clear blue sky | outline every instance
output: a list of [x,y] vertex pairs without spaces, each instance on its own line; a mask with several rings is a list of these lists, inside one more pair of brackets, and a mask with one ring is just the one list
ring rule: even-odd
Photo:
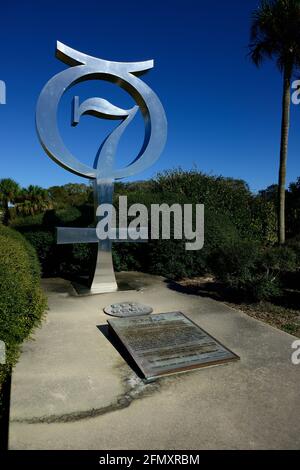
[[[280,131],[281,75],[270,62],[257,71],[246,56],[251,12],[258,4],[258,0],[218,0],[214,2],[201,0],[132,0],[14,1],[1,3],[1,26],[0,33],[1,55],[0,79],[5,80],[7,85],[7,105],[0,106],[0,177],[12,177],[22,185],[37,184],[45,187],[70,182],[88,182],[65,171],[46,156],[37,139],[34,120],[36,101],[43,86],[52,76],[67,67],[54,57],[56,39],[87,54],[118,61],[155,60],[155,68],[142,78],[158,93],[165,108],[169,124],[168,144],[159,162],[135,179],[147,178],[164,169],[180,166],[187,169],[196,165],[199,170],[209,173],[245,179],[253,192],[277,182]],[[69,147],[83,161],[92,163],[96,152],[105,134],[116,123],[85,116],[75,129],[70,126],[70,102],[76,92],[81,99],[97,95],[110,100],[117,106],[131,106],[132,102],[125,92],[108,83],[88,82],[75,87],[64,96],[59,114],[60,128]],[[300,107],[293,106],[287,178],[289,183],[300,176]],[[118,161],[126,163],[138,148],[142,139],[141,117],[137,119],[119,147]]]

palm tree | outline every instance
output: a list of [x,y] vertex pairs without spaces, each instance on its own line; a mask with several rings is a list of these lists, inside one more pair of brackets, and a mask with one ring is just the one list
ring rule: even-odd
[[9,216],[9,203],[14,203],[16,200],[20,191],[20,186],[13,180],[9,178],[5,178],[0,180],[0,201],[3,208],[4,213],[3,216],[3,223],[7,225],[8,224]]
[[45,211],[52,208],[52,205],[49,194],[47,190],[39,186],[35,185],[31,185],[27,188],[22,190],[19,195],[18,202],[16,206],[17,212],[23,215],[33,215],[37,213]]
[[275,60],[283,78],[282,115],[279,178],[278,189],[278,240],[280,244],[285,244],[285,205],[286,183],[286,168],[288,148],[288,142],[290,122],[291,82],[294,74],[299,70],[300,60],[300,0],[268,0],[263,2],[253,14],[251,31],[250,56],[256,66],[260,66],[263,60],[267,58]]

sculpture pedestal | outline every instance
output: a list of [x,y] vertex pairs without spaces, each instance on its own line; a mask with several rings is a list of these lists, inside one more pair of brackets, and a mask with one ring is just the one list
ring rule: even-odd
[[118,286],[116,280],[113,264],[111,246],[112,244],[110,240],[106,240],[98,243],[97,261],[96,262],[95,270],[92,277],[92,281],[90,287],[90,294],[98,294],[105,293],[114,292],[118,290]]
[[152,278],[152,276],[141,273],[135,272],[120,272],[116,274],[116,278],[109,282],[102,280],[97,284],[88,287],[88,278],[72,282],[73,290],[73,295],[80,296],[87,296],[99,294],[110,293],[118,291],[120,292],[129,291],[143,291],[146,287],[149,282],[148,279]]
[[118,289],[117,283],[116,282],[106,283],[103,282],[95,285],[94,282],[89,291],[91,295],[96,294],[108,293],[117,291]]

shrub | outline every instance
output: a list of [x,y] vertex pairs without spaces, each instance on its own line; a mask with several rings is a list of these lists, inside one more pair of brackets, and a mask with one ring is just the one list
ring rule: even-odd
[[210,258],[210,265],[215,276],[231,288],[245,290],[245,286],[247,286],[252,279],[255,268],[258,255],[260,249],[258,243],[251,241],[240,241],[235,243],[230,243],[220,247],[213,252]]
[[54,234],[49,231],[36,230],[23,233],[25,237],[35,249],[39,259],[43,273],[44,274],[51,273],[55,272],[56,268],[55,249],[56,247]]
[[146,262],[145,270],[150,273],[164,276],[173,279],[177,279],[185,277],[193,277],[203,275],[210,271],[209,259],[212,252],[224,244],[236,241],[238,238],[238,232],[226,215],[217,216],[208,209],[205,214],[204,239],[204,246],[202,250],[188,251],[185,248],[185,243],[189,240],[165,240],[151,241],[144,247],[144,262]]
[[[144,182],[126,185],[118,188],[119,193],[128,195],[128,206],[138,202],[143,204],[149,209],[151,204],[171,204],[205,203],[205,241],[204,248],[199,251],[185,251],[185,240],[152,240],[146,243],[138,244],[114,244],[114,256],[115,268],[142,270],[154,274],[162,275],[174,279],[196,276],[204,274],[209,270],[208,259],[211,252],[218,247],[238,239],[239,233],[230,213],[211,201],[215,198],[214,189],[220,182],[215,183],[215,179],[197,172],[189,172],[173,171],[159,176],[155,181],[149,181],[146,186]],[[202,183],[207,185],[203,189]]]
[[48,210],[44,215],[42,224],[46,227],[51,227],[53,228],[57,226],[66,226],[71,225],[75,222],[81,217],[81,213],[79,209],[75,207],[70,206],[62,209],[54,210]]
[[289,240],[288,239],[287,245],[295,254],[296,258],[296,262],[298,270],[300,269],[300,235],[299,235],[295,237]]
[[238,297],[254,301],[267,300],[279,295],[282,293],[281,280],[283,273],[292,272],[296,269],[297,258],[292,249],[288,247],[280,247],[264,248],[256,241],[242,240],[236,243],[224,246],[214,252],[210,260],[214,275],[233,291]]
[[177,198],[184,198],[190,203],[200,203],[205,204],[205,207],[217,215],[219,214],[226,215],[230,221],[235,227],[242,238],[250,238],[265,242],[271,243],[276,240],[276,216],[274,204],[261,197],[253,196],[247,184],[243,180],[239,180],[217,176],[206,175],[196,170],[184,171],[179,168],[174,170],[164,172],[158,175],[155,181],[155,187],[153,190],[165,197],[166,193],[171,192],[175,194]]
[[40,287],[40,268],[36,254],[33,248],[20,234],[9,228],[0,225],[0,339],[5,342],[7,351],[7,361],[6,366],[0,366],[0,389],[1,387],[1,374],[2,378],[16,362],[18,356],[19,346],[28,335],[33,327],[38,324],[45,309],[46,304],[44,295]]
[[276,246],[264,250],[260,262],[261,266],[266,270],[266,274],[271,277],[278,275],[278,273],[290,272],[294,272],[297,267],[297,256],[295,252],[291,247],[287,246]]
[[[166,241],[162,240],[136,244],[117,243],[112,245],[115,270],[139,270],[174,278],[197,276],[211,271],[210,260],[219,247],[227,247],[241,239],[249,238],[258,242],[262,245],[272,244],[276,238],[276,219],[273,203],[260,196],[253,196],[245,182],[240,180],[206,175],[197,171],[183,171],[179,169],[162,173],[152,180],[130,183],[116,183],[114,201],[117,209],[119,195],[128,195],[128,206],[134,203],[142,203],[149,209],[151,204],[205,204],[205,243],[202,251],[185,251],[185,241],[172,240]],[[72,202],[73,186],[68,187],[69,200],[65,194],[66,188],[52,188],[55,194],[59,196],[62,208],[46,212],[40,225],[28,218],[29,226],[18,218],[13,225],[24,234],[37,250],[45,275],[59,275],[68,277],[79,274],[87,274],[91,265],[94,249],[91,245],[70,245],[56,246],[55,226],[87,227],[93,224],[94,210],[93,204],[84,196],[85,203],[75,207],[68,205]],[[81,196],[86,194],[86,188],[74,186],[74,191]]]
[[83,244],[77,245],[67,245],[61,246],[56,244],[56,227],[72,226],[85,227],[91,223],[93,212],[90,205],[86,205],[79,207],[64,206],[64,208],[55,210],[49,210],[44,213],[42,217],[32,216],[21,218],[16,218],[13,222],[12,226],[23,234],[36,250],[39,258],[44,276],[57,276],[55,275],[69,276],[77,273],[80,269],[87,272],[91,257],[91,247]]
[[22,227],[32,227],[41,225],[43,221],[43,217],[44,215],[43,213],[39,213],[39,214],[23,216],[19,216],[13,217],[11,221],[10,226],[15,227],[15,226]]

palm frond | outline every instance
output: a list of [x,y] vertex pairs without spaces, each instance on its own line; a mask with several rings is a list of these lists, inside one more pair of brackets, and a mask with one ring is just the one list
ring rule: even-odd
[[249,56],[255,65],[259,66],[265,58],[275,59],[278,67],[281,71],[286,68],[290,69],[291,73],[300,66],[300,0],[263,0],[258,8],[252,13],[252,21],[250,33]]

